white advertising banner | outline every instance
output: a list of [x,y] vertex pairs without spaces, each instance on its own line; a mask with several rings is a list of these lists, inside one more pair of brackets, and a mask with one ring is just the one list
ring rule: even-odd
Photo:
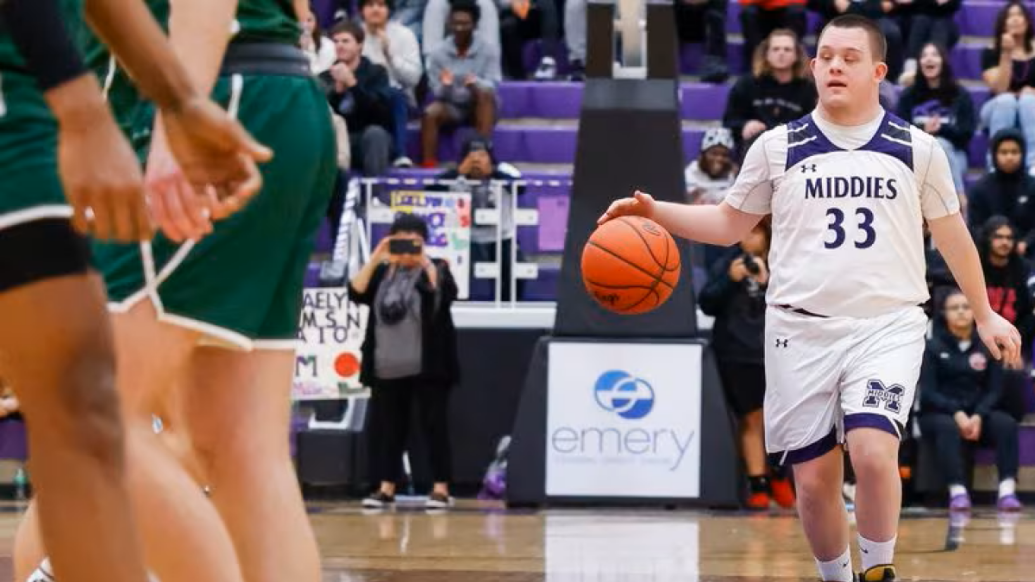
[[696,344],[649,344],[552,342],[549,347],[546,456],[546,495],[554,497],[698,498],[700,494],[701,373],[702,347]]

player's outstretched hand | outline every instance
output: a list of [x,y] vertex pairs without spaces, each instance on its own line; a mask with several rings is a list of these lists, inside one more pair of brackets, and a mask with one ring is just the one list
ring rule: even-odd
[[183,173],[199,194],[214,190],[218,202],[210,211],[214,220],[224,218],[243,207],[246,202],[261,189],[262,179],[256,164],[270,160],[273,154],[271,150],[256,142],[245,129],[224,110],[207,98],[191,99],[176,111],[162,110],[162,118],[169,147]]
[[603,224],[612,219],[622,216],[641,216],[649,218],[653,216],[656,203],[650,194],[637,190],[632,197],[623,198],[613,202],[608,209],[598,220],[598,225]]
[[986,320],[977,322],[978,333],[993,357],[1007,364],[1015,365],[1020,361],[1022,340],[1018,330],[1004,318],[993,312]]

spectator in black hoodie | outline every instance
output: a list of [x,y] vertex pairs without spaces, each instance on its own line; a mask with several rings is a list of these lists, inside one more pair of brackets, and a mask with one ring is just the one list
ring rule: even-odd
[[772,32],[755,50],[751,75],[742,76],[734,85],[730,92],[722,124],[732,131],[742,152],[746,152],[750,145],[762,132],[782,124],[798,119],[812,111],[817,103],[816,89],[808,73],[808,58],[796,34],[789,29],[779,29]]
[[1026,144],[1021,133],[1014,129],[1004,129],[995,134],[990,148],[993,154],[994,169],[979,180],[969,192],[968,222],[975,233],[994,215],[1007,216],[1017,232],[1016,251],[1022,256],[1028,256],[1035,241],[1035,179],[1029,175],[1024,166]]
[[947,53],[956,45],[960,36],[959,28],[955,21],[955,14],[962,5],[962,0],[914,0],[909,21],[903,70],[900,83],[906,80],[916,72],[919,59],[926,44],[931,43],[938,45]]
[[991,306],[994,311],[1015,325],[1020,332],[1026,348],[1030,347],[1035,321],[1032,298],[1028,286],[1030,271],[1028,264],[1015,251],[1016,232],[1009,219],[1003,216],[993,216],[984,224],[978,244]]
[[738,419],[740,447],[749,481],[748,507],[754,509],[768,509],[771,494],[783,507],[794,507],[793,490],[785,479],[768,480],[763,428],[763,405],[765,393],[764,350],[765,293],[769,278],[767,260],[771,237],[768,221],[763,221],[736,247],[730,250],[713,265],[711,274],[699,297],[699,306],[704,313],[715,317],[712,344],[717,357],[720,375],[727,402]]
[[[1025,360],[1030,359],[1032,337],[1035,332],[1035,319],[1032,296],[1027,283],[1031,276],[1028,263],[1015,252],[1016,233],[1009,220],[1002,216],[993,216],[987,221],[982,229],[978,243],[990,305],[994,311],[1013,324],[1019,331],[1023,341],[1022,354]],[[1024,417],[1024,362],[1015,367],[1005,365],[1004,396],[1000,407],[1019,420]]]
[[963,202],[964,189],[963,176],[968,166],[967,147],[976,128],[976,117],[973,103],[968,92],[961,87],[956,80],[944,49],[931,42],[922,47],[920,73],[916,78],[914,84],[903,91],[898,101],[898,115],[934,136],[948,157],[955,187]]
[[884,0],[808,0],[808,8],[820,14],[825,22],[843,14],[858,14],[874,20],[885,37],[887,42],[887,56],[885,61],[888,66],[887,79],[898,79],[902,69],[904,44],[902,31],[897,19],[907,8],[911,2]]
[[329,102],[334,112],[344,117],[347,124],[354,168],[359,169],[366,175],[372,177],[383,174],[391,162],[393,119],[391,105],[391,91],[388,74],[384,67],[373,64],[367,57],[361,56],[365,34],[361,26],[351,21],[344,21],[333,28],[331,34],[336,49],[337,61],[330,69],[320,75],[326,89]]
[[1014,419],[995,408],[1002,395],[1003,378],[1000,366],[991,356],[975,332],[974,316],[963,293],[957,289],[945,297],[940,317],[936,319],[932,337],[927,344],[920,381],[920,425],[924,439],[931,442],[942,473],[949,488],[950,510],[966,511],[971,507],[960,450],[964,440],[995,447],[1000,484],[998,506],[1000,510],[1014,511],[1022,509],[1015,492],[1019,461],[1018,425]]

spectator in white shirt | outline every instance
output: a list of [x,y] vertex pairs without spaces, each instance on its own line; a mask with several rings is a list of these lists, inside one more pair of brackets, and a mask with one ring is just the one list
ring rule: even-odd
[[366,36],[362,54],[372,62],[384,66],[388,73],[391,90],[391,104],[394,129],[393,141],[396,150],[393,165],[397,167],[411,167],[413,162],[406,156],[406,142],[409,108],[417,105],[414,90],[423,75],[423,67],[420,46],[414,33],[404,25],[389,19],[394,4],[393,0],[360,0],[360,11]]
[[734,141],[730,130],[726,128],[710,128],[702,138],[700,156],[686,167],[685,174],[687,193],[687,202],[693,204],[719,204],[724,200],[727,191],[734,183],[737,173],[737,167],[733,161]]

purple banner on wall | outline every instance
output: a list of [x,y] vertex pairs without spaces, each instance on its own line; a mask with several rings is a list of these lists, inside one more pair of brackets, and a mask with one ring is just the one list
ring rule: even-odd
[[538,196],[537,203],[539,216],[538,241],[538,247],[540,251],[562,251],[564,247],[570,199],[568,196]]

